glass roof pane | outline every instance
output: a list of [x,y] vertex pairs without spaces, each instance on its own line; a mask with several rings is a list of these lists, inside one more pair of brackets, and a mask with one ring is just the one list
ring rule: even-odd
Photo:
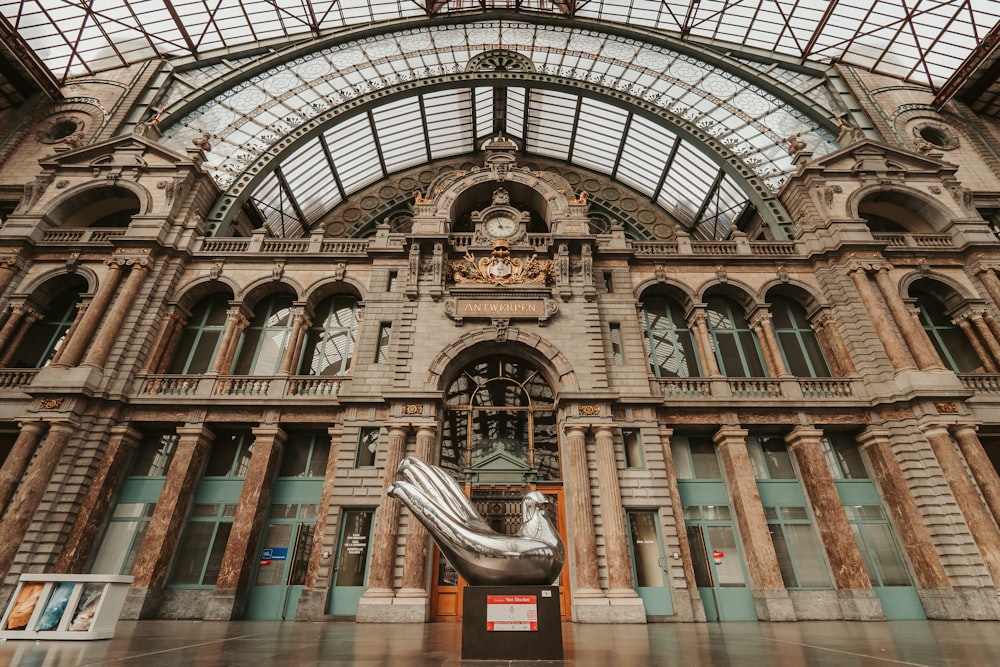
[[333,158],[334,166],[347,192],[352,192],[381,178],[385,175],[378,160],[375,141],[367,115],[358,115],[332,128],[325,135]]
[[427,120],[427,128],[428,140],[431,147],[431,158],[435,159],[474,150],[474,124],[472,104],[472,91],[468,89],[434,92],[424,95],[424,107]]
[[281,163],[281,170],[300,208],[305,216],[305,222],[308,226],[342,200],[336,186],[332,169],[321,144],[317,138],[308,143],[287,159]]
[[530,91],[529,104],[530,113],[527,124],[526,150],[558,159],[568,159],[569,142],[575,122],[575,112],[578,96],[556,91],[533,90]]
[[675,135],[642,117],[634,116],[631,122],[616,177],[642,192],[649,194],[654,192],[663,169],[665,161],[670,154],[676,139]]
[[418,98],[406,98],[375,109],[373,113],[378,141],[389,173],[394,172],[428,161],[428,156],[424,125],[420,110]]
[[611,174],[622,140],[622,136],[628,113],[624,110],[606,103],[584,98],[581,104],[579,121],[573,149],[572,161],[587,167],[607,174]]

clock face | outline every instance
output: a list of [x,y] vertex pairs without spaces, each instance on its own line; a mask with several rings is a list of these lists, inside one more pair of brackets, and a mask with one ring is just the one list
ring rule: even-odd
[[485,228],[487,233],[494,237],[498,238],[502,237],[505,238],[515,233],[517,229],[517,222],[509,216],[497,216],[488,220]]

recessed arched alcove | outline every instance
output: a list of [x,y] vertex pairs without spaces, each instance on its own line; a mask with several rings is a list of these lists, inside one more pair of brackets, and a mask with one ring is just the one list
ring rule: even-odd
[[109,228],[123,228],[129,225],[133,216],[141,212],[141,204],[137,195],[126,188],[115,186],[103,186],[84,191],[60,204],[49,216],[54,226],[65,229],[76,229],[92,227]]
[[881,233],[931,233],[942,230],[947,224],[947,218],[943,212],[928,201],[909,193],[892,190],[887,190],[868,195],[858,204],[858,215],[866,221],[872,232]]

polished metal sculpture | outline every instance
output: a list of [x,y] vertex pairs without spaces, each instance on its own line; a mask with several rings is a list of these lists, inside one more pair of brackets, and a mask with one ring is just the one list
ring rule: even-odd
[[428,530],[449,562],[470,585],[550,585],[558,578],[565,559],[565,551],[561,538],[545,512],[545,507],[550,501],[539,491],[530,491],[522,500],[523,523],[517,535],[506,535],[495,532],[480,516],[457,482],[441,469],[427,464],[413,457],[406,457],[400,464],[396,473],[405,479],[390,484],[387,494],[401,501]]

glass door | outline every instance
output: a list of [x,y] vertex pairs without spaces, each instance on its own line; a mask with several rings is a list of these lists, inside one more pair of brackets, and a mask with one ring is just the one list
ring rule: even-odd
[[358,604],[366,586],[370,549],[370,542],[374,513],[371,509],[349,509],[344,511],[340,531],[339,543],[335,565],[333,590],[328,609],[329,615],[348,616],[356,614]]
[[684,510],[692,562],[699,593],[703,600],[707,621],[740,621],[757,620],[752,594],[747,583],[745,568],[730,509],[728,505],[708,505],[704,506],[686,506]]
[[648,511],[629,510],[627,514],[634,579],[638,595],[643,600],[646,616],[666,616],[674,614],[666,567],[656,512]]
[[281,521],[271,521],[267,526],[261,548],[253,585],[250,592],[247,607],[246,618],[254,620],[293,620],[305,580],[314,531],[314,523],[292,523]]

